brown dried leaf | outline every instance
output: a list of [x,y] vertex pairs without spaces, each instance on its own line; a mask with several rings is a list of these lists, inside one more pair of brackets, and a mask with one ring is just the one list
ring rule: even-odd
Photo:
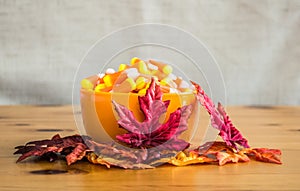
[[87,150],[88,152],[88,148],[85,144],[81,143],[78,143],[76,147],[73,149],[71,153],[66,156],[66,160],[68,165],[69,165],[76,162],[77,161],[83,159],[85,157]]
[[232,162],[233,163],[243,162],[247,162],[250,161],[250,160],[247,155],[244,154],[240,152],[239,153],[227,152],[217,152],[216,155],[216,159],[217,157],[220,166],[224,165],[224,164]]
[[258,161],[267,162],[269,163],[282,164],[280,157],[281,155],[281,151],[278,149],[259,148],[258,148],[248,148],[250,149],[245,149],[240,152],[243,152],[250,157]]
[[105,157],[101,156],[98,156],[94,153],[89,153],[87,154],[87,158],[91,163],[95,164],[99,164],[104,165],[108,168],[112,167],[110,166],[115,166],[120,167],[126,169],[149,169],[154,168],[153,166],[145,164],[139,163],[135,163],[128,161],[120,159],[119,160],[114,158]]

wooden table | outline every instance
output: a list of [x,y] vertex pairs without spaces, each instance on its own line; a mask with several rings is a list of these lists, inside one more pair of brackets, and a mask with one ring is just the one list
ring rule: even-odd
[[[253,161],[247,163],[229,164],[224,166],[204,165],[177,167],[166,165],[150,170],[125,170],[117,168],[108,169],[103,166],[93,165],[87,162],[78,162],[68,167],[63,159],[52,163],[32,159],[16,164],[17,156],[13,155],[14,147],[30,140],[50,138],[54,134],[59,133],[63,136],[75,134],[77,132],[73,117],[71,106],[0,106],[0,126],[1,130],[0,149],[0,190],[31,190],[104,190],[300,190],[300,167],[299,163],[300,155],[300,107],[232,107],[226,108],[234,123],[248,139],[252,147],[280,148],[283,152],[282,160],[284,165],[279,165]],[[33,174],[33,171],[47,169],[54,174]],[[55,174],[57,169],[60,174]]]

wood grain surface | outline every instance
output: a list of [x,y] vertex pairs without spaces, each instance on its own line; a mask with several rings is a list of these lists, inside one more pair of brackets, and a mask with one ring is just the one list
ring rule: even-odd
[[83,161],[67,166],[65,160],[59,160],[52,163],[37,160],[32,158],[16,164],[17,156],[13,155],[15,146],[23,144],[28,141],[48,138],[57,133],[63,136],[77,133],[71,106],[0,106],[0,126],[1,130],[0,149],[0,191],[28,190],[32,191],[41,190],[300,190],[300,167],[299,163],[300,151],[300,107],[232,107],[226,108],[234,123],[248,139],[252,147],[261,147],[278,148],[282,150],[283,154],[282,158],[283,164],[279,165],[253,161],[247,163],[229,164],[224,166],[208,165],[198,165],[183,167],[177,167],[165,165],[149,170],[125,170],[117,168],[108,169],[103,166],[94,165]]

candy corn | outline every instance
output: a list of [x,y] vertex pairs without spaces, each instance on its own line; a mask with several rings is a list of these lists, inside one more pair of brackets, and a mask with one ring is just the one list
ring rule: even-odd
[[120,64],[118,70],[119,71],[123,71],[129,67],[125,64]]
[[146,78],[145,78],[141,76],[137,78],[136,83],[136,90],[140,90],[143,89],[146,85]]
[[149,60],[150,63],[158,67],[158,71],[159,70],[164,73],[167,74],[167,75],[172,73],[173,69],[171,66],[157,61],[151,60]]
[[83,79],[81,82],[81,87],[84,89],[88,90],[92,90],[94,87],[93,83],[87,79]]
[[136,85],[135,82],[132,78],[128,78],[120,84],[116,85],[113,87],[113,91],[116,92],[126,93],[131,92],[131,91],[136,89]]
[[117,72],[113,68],[109,68],[103,73],[99,74],[95,76],[95,79],[90,77],[82,80],[81,84],[82,88],[90,91],[101,92],[115,92],[130,93],[128,92],[137,93],[143,95],[145,94],[152,78],[159,84],[162,92],[165,93],[191,92],[193,91],[188,83],[181,78],[173,74],[173,69],[170,65],[154,60],[144,61],[136,57],[135,57],[130,60],[130,65],[124,64],[120,64]]

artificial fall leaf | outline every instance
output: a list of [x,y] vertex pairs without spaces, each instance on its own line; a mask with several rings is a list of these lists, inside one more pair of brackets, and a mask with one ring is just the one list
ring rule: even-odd
[[109,168],[112,166],[115,166],[127,169],[132,169],[143,168],[141,169],[149,168],[153,168],[158,165],[164,163],[168,162],[177,152],[173,151],[161,150],[157,148],[147,149],[143,148],[139,149],[135,149],[122,146],[114,144],[115,143],[110,144],[104,143],[98,143],[91,140],[87,140],[86,143],[92,152],[88,152],[87,155],[88,160],[94,164],[100,164],[104,165]]
[[140,169],[153,168],[161,164],[169,161],[177,152],[173,151],[161,150],[156,148],[148,149],[143,148],[139,149],[134,149],[122,146],[119,146],[115,144],[108,144],[98,143],[91,140],[87,140],[86,143],[89,147],[92,152],[87,153],[87,159],[94,164],[99,164],[104,165],[108,168],[115,166],[127,169]]
[[133,162],[120,159],[106,157],[99,156],[94,153],[88,153],[87,156],[86,156],[89,161],[94,164],[99,164],[104,165],[108,168],[112,167],[110,166],[115,166],[120,167],[126,169],[145,169],[154,168],[153,166],[145,164],[137,163],[133,163]]
[[54,136],[53,135],[52,139],[48,139],[36,141],[32,141],[27,143],[23,146],[19,146],[14,148],[19,149],[13,154],[20,154],[22,155],[18,158],[17,162],[19,162],[31,156],[41,156],[46,158],[50,161],[55,161],[53,160],[57,159],[57,154],[61,154],[66,155],[67,163],[70,164],[82,159],[85,155],[85,153],[88,149],[88,148],[84,143],[83,137],[79,135],[78,135],[69,136],[61,138],[58,134]]
[[119,116],[118,124],[122,128],[128,131],[128,133],[122,135],[118,135],[116,138],[120,141],[129,145],[135,148],[147,148],[156,147],[160,146],[162,150],[166,149],[180,151],[188,147],[190,145],[186,141],[179,139],[178,140],[178,136],[187,129],[187,122],[190,116],[192,109],[192,105],[187,105],[177,109],[177,110],[170,114],[169,119],[164,124],[160,124],[159,120],[160,116],[166,112],[169,105],[170,101],[162,101],[162,94],[159,85],[158,86],[152,78],[151,83],[144,96],[139,96],[139,106],[145,117],[145,120],[142,122],[137,121],[134,116],[132,112],[122,105],[121,105],[114,101],[113,102],[115,109]]
[[198,100],[201,104],[201,105],[205,107],[211,118],[211,122],[212,126],[220,131],[219,135],[220,135],[227,145],[236,149],[237,149],[237,145],[236,144],[240,145],[246,148],[249,148],[248,142],[242,135],[239,131],[232,123],[229,117],[226,113],[221,103],[218,103],[218,107],[216,108],[212,100],[207,96],[202,88],[196,83],[192,81],[190,82],[195,86],[197,93],[196,95]]
[[108,169],[112,166],[120,167],[126,169],[145,169],[154,168],[159,165],[166,163],[170,161],[172,156],[174,156],[175,152],[165,151],[159,154],[156,152],[149,152],[148,148],[143,150],[146,152],[147,160],[135,160],[139,158],[140,158],[141,155],[137,152],[133,151],[132,154],[136,157],[132,158],[126,158],[120,157],[116,154],[112,153],[106,153],[108,154],[89,152],[86,156],[87,158],[91,163],[96,164],[105,165]]
[[224,142],[208,142],[196,149],[177,153],[176,151],[162,150],[160,148],[144,149],[132,149],[114,144],[102,143],[98,143],[93,141],[86,136],[82,137],[78,135],[69,136],[61,138],[59,135],[55,135],[52,139],[49,139],[29,142],[23,146],[16,147],[17,151],[13,154],[22,154],[16,162],[19,162],[31,156],[41,156],[47,158],[50,162],[56,159],[58,154],[65,156],[68,166],[86,157],[91,163],[104,165],[108,168],[114,166],[129,169],[143,169],[152,168],[165,163],[169,163],[178,166],[184,166],[194,164],[210,163],[222,165],[231,162],[245,162],[249,161],[249,157],[254,160],[272,163],[281,164],[280,157],[281,151],[277,149],[257,148],[247,148],[237,152],[234,148],[230,147]]
[[282,164],[279,157],[281,155],[281,151],[277,149],[255,148],[248,148],[238,151],[230,147],[224,142],[208,142],[194,150],[182,152],[179,152],[176,157],[173,157],[168,163],[178,166],[184,166],[193,164],[212,163],[216,163],[220,165],[220,166],[224,165],[228,163],[249,162],[251,158],[255,160],[260,161],[279,164]]
[[[78,135],[69,136],[61,138],[59,135],[54,135],[52,139],[48,139],[36,141],[29,142],[23,146],[16,147],[17,151],[13,154],[22,154],[17,161],[17,163],[29,157],[34,156],[39,156],[47,159],[51,162],[58,159],[58,155],[65,156],[66,161],[68,165],[70,165],[86,157],[90,160],[89,161],[95,164],[100,164],[104,165],[108,167],[115,166],[128,169],[144,168],[153,168],[158,165],[169,161],[171,157],[177,153],[173,151],[161,151],[157,149],[132,149],[122,146],[118,146],[113,143],[110,144],[106,143],[98,143],[85,136],[82,137]],[[91,156],[96,156],[91,158]]]
[[248,156],[253,158],[258,161],[266,162],[271,163],[282,164],[281,159],[280,161],[281,151],[279,149],[275,149],[261,148],[250,148],[248,149],[243,150],[245,151],[241,151],[248,155]]
[[176,157],[172,158],[169,162],[169,163],[174,165],[177,166],[185,166],[193,164],[197,164],[208,163],[216,162],[216,159],[208,157],[204,155],[200,155],[196,152],[192,151],[187,152],[189,153],[181,152],[179,152]]
[[251,160],[248,157],[248,156],[241,152],[236,153],[232,152],[217,152],[216,155],[216,157],[220,166],[224,165],[224,164],[232,162],[233,163],[243,162],[247,162]]
[[86,152],[90,150],[88,148],[85,144],[81,143],[77,143],[79,144],[76,144],[76,146],[70,154],[66,155],[66,160],[68,165],[69,165],[76,162],[76,161],[81,160],[86,156]]

